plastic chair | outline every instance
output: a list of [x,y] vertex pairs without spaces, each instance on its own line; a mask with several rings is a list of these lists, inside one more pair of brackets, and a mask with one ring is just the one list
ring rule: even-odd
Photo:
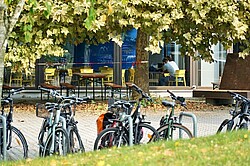
[[[94,70],[92,68],[86,68],[85,67],[80,69],[80,73],[87,73],[88,74],[88,73],[94,73]],[[81,82],[85,85],[84,83],[85,83],[84,81],[83,82],[81,77],[79,81],[80,81],[81,84]],[[90,79],[92,83],[93,81],[92,79]],[[91,86],[94,86],[91,84]],[[84,82],[84,83],[83,83]]]
[[134,82],[134,79],[135,69],[131,68],[127,70],[129,71],[128,83],[129,82]]
[[106,76],[103,81],[105,83],[112,83],[113,81],[113,68],[107,68],[99,71],[102,73],[107,75]]
[[73,76],[73,72],[72,69],[67,69],[68,73],[68,76],[71,77]]
[[169,85],[175,82],[175,84],[177,87],[179,83],[183,83],[185,87],[186,85],[185,74],[185,70],[176,70],[175,73],[175,81],[171,81],[170,79],[169,84]]
[[24,74],[23,78],[23,82],[24,86],[30,85],[28,86],[34,86],[35,84],[35,69],[31,69],[29,73]]
[[93,73],[95,71],[91,68],[81,68],[80,71],[80,73]]
[[[45,83],[49,83],[52,84],[52,83],[56,78],[56,74],[55,76],[56,69],[54,68],[45,68]],[[58,81],[57,84],[59,81],[58,79]]]
[[23,73],[21,72],[11,72],[10,77],[10,81],[9,86],[12,86],[13,83],[15,86],[19,86],[22,87],[22,82],[23,84],[22,80],[23,82]]
[[98,68],[100,70],[98,71],[105,70],[109,69],[109,67],[107,66],[103,66]]

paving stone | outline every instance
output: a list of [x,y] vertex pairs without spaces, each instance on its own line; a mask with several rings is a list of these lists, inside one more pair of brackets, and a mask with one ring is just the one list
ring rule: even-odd
[[[27,140],[29,148],[29,157],[32,158],[38,157],[38,135],[43,119],[35,116],[35,113],[29,113],[14,113],[14,120],[13,125],[20,129],[24,135]],[[198,137],[202,136],[206,136],[215,134],[220,124],[225,118],[230,117],[227,110],[222,110],[220,111],[210,111],[194,112],[197,118],[197,122],[198,132],[197,130]],[[84,145],[87,152],[93,150],[93,146],[97,135],[96,120],[99,115],[85,115],[87,113],[77,112],[75,119],[79,122],[77,125]],[[164,114],[162,111],[157,113],[147,113],[146,119],[151,122],[151,123],[155,128],[159,128],[159,122],[161,118]],[[186,125],[192,132],[192,123],[191,118],[187,117],[183,117],[183,124]]]

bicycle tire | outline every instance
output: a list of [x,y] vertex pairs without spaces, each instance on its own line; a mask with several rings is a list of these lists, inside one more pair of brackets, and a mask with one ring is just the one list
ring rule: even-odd
[[80,135],[76,126],[72,127],[69,131],[69,135],[70,147],[70,152],[73,153],[80,153],[78,152],[82,153],[85,152],[85,149],[81,139]]
[[46,141],[43,152],[43,157],[54,155],[64,156],[68,154],[69,152],[69,138],[67,132],[62,128],[56,128],[55,131],[55,147],[53,151],[51,151],[52,145],[52,139],[53,133],[50,133]]
[[43,151],[45,144],[48,132],[48,126],[49,128],[48,119],[45,119],[43,122],[43,123],[38,136],[38,143],[39,149],[38,154],[39,152],[39,157],[42,157]]
[[125,130],[121,130],[118,128],[107,128],[103,130],[102,130],[98,135],[95,141],[94,146],[94,150],[99,150],[112,147],[115,146],[119,147],[121,146],[125,146],[129,145],[129,143],[126,131]]
[[234,124],[233,120],[225,119],[221,124],[218,129],[216,133],[219,134],[217,133],[227,132],[231,131],[233,126],[233,122]]
[[[134,144],[146,144],[152,142],[158,141],[159,139],[159,134],[157,130],[155,128],[148,124],[144,123],[140,123],[138,127],[139,131],[138,133],[137,131],[137,135],[136,139],[138,140],[134,140]],[[135,132],[134,130],[134,134],[135,136]]]
[[[157,129],[158,132],[160,136],[161,141],[162,140],[171,140],[184,139],[188,139],[193,138],[193,136],[189,129],[181,124],[177,123],[173,123],[171,127],[169,127],[169,124],[166,124]],[[170,135],[167,134],[169,129],[170,128],[172,129]]]
[[248,130],[248,124],[244,122],[245,123],[240,124],[239,129],[244,130]]
[[7,129],[7,141],[6,146],[7,144],[6,159],[9,160],[19,160],[28,158],[28,145],[26,140],[24,136],[21,132],[21,131],[16,128],[17,127],[11,126],[10,129]]

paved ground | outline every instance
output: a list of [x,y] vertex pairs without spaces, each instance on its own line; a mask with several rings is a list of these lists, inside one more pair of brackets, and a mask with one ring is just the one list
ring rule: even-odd
[[[14,113],[14,121],[13,125],[22,131],[28,142],[29,148],[29,157],[34,158],[38,156],[38,152],[37,139],[41,124],[42,124],[42,119],[35,116],[35,113]],[[211,135],[215,134],[220,124],[225,118],[230,117],[227,110],[222,110],[218,111],[210,111],[194,112],[197,118],[197,126],[198,130],[197,131],[198,137]],[[83,141],[86,151],[92,151],[94,142],[97,134],[96,129],[96,120],[98,115],[89,114],[77,112],[75,119],[79,122],[78,125],[79,131]],[[152,124],[155,128],[159,127],[160,118],[165,114],[161,113],[146,113],[147,117],[146,119],[152,122]],[[183,117],[183,124],[187,126],[192,131],[192,123],[191,118],[187,117]]]

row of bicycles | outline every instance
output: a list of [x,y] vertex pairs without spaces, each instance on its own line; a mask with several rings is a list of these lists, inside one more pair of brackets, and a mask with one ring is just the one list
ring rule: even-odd
[[[142,102],[153,102],[152,98],[140,88],[133,83],[132,88],[141,96],[136,100],[112,100],[108,107],[108,112],[99,116],[97,123],[98,133],[94,145],[94,150],[99,150],[109,148],[114,146],[116,147],[136,145],[146,144],[152,142],[163,140],[189,139],[194,137],[193,133],[180,121],[179,117],[175,115],[175,109],[178,104],[187,110],[185,97],[177,96],[167,89],[172,101],[163,100],[162,105],[167,108],[166,114],[159,121],[160,127],[156,129],[152,126],[150,121],[147,121],[145,117],[141,112]],[[70,153],[81,153],[85,151],[83,143],[77,127],[78,122],[75,119],[76,105],[89,101],[89,97],[80,98],[73,95],[68,97],[60,95],[56,90],[41,88],[44,91],[50,92],[48,93],[57,99],[55,102],[47,102],[43,104],[40,103],[36,104],[36,116],[44,119],[43,120],[38,137],[39,156],[44,157],[52,155],[66,155]],[[10,90],[8,96],[1,98],[1,107],[2,105],[0,124],[0,155],[1,159],[15,160],[28,158],[28,145],[23,133],[12,125],[14,108],[13,105],[13,100],[11,96],[21,92],[23,88]],[[235,101],[234,109],[230,111],[231,119],[225,119],[219,127],[217,133],[226,132],[241,129],[248,129],[248,125],[250,121],[250,100],[240,94],[232,92],[227,92],[230,93]],[[7,121],[4,128],[4,121]],[[9,108],[7,113],[4,111]]]
[[[83,98],[79,98],[73,95],[68,97],[60,95],[56,90],[52,90],[44,88],[39,88],[45,91],[49,92],[49,94],[57,99],[56,102],[47,102],[44,104],[40,103],[36,104],[36,116],[44,119],[43,120],[40,131],[38,137],[39,156],[44,157],[52,155],[65,155],[71,153],[83,152],[85,151],[77,126],[78,122],[74,119],[76,107],[76,105],[86,102],[89,98],[87,97]],[[9,91],[8,96],[2,98],[1,103],[2,108],[1,113],[1,117],[4,117],[1,119],[0,138],[0,149],[1,153],[0,154],[1,160],[15,160],[24,159],[28,158],[28,145],[26,140],[22,132],[12,125],[14,108],[13,103],[13,99],[11,96],[19,93],[25,88],[20,88],[18,89],[13,89]],[[9,108],[9,110],[6,114],[6,108]],[[2,126],[6,123],[5,127]]]
[[[94,150],[98,150],[112,147],[117,145],[117,147],[135,144],[143,144],[160,140],[166,140],[189,139],[195,136],[193,134],[186,126],[182,124],[179,117],[175,115],[175,106],[179,105],[187,109],[185,99],[184,97],[177,96],[168,90],[167,91],[170,95],[172,102],[166,101],[167,100],[162,101],[162,105],[166,107],[166,115],[161,118],[160,123],[160,127],[157,129],[150,125],[150,122],[146,121],[143,115],[140,115],[141,101],[145,100],[152,101],[152,98],[145,93],[137,86],[133,85],[134,90],[141,95],[138,101],[123,101],[119,100],[110,105],[106,120],[102,124],[102,131],[99,130],[100,132],[97,137],[94,146]],[[235,104],[233,109],[229,111],[229,112],[232,117],[231,119],[226,119],[222,122],[217,131],[217,134],[224,132],[228,132],[237,130],[242,129],[248,130],[248,125],[250,121],[250,100],[240,94],[228,91],[235,101]],[[131,112],[135,104],[136,106],[135,111]]]

